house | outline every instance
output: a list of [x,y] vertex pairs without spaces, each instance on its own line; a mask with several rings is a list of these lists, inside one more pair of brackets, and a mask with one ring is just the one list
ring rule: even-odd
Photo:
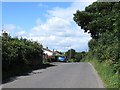
[[48,49],[48,46],[47,48],[43,48],[43,57],[46,62],[48,58],[51,62],[53,60],[50,60],[54,58],[54,60],[55,61],[56,61],[55,58],[56,59],[58,58],[53,56],[60,56],[62,54],[60,52]]
[[47,56],[47,58],[49,58],[53,56],[54,52],[54,51],[49,50],[48,47],[47,48],[43,48],[43,54]]

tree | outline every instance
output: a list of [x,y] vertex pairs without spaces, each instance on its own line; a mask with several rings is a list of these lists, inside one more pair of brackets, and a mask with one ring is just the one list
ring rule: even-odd
[[67,59],[74,59],[75,57],[76,51],[73,49],[68,50],[65,54],[67,57]]
[[118,72],[120,69],[120,64],[118,64],[120,61],[120,48],[119,50],[120,44],[120,2],[94,2],[94,3],[90,5],[85,8],[85,11],[79,11],[78,9],[74,15],[73,19],[76,23],[79,26],[86,32],[90,33],[92,38],[89,42],[88,44],[89,48],[89,54],[87,55],[92,55],[89,57],[93,58],[97,58],[98,61],[103,62],[105,61],[109,63],[109,65],[113,67],[114,72]]
[[92,38],[97,39],[102,34],[107,31],[112,31],[113,27],[114,22],[115,24],[116,18],[116,14],[117,16],[119,12],[118,11],[120,8],[120,7],[117,6],[120,5],[120,3],[110,2],[94,2],[93,4],[88,6],[88,7],[85,8],[85,11],[81,11],[77,10],[76,13],[75,13],[73,18],[74,20],[78,25],[79,27],[80,25],[82,29],[86,32],[90,33]]
[[86,52],[84,51],[80,52],[76,52],[75,58],[76,60],[75,61],[79,62],[83,59],[85,58],[86,54]]

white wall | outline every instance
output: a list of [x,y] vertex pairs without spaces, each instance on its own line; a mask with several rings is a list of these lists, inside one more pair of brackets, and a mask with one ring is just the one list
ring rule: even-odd
[[54,54],[52,52],[44,50],[43,54],[44,53],[48,55],[48,56],[52,56]]

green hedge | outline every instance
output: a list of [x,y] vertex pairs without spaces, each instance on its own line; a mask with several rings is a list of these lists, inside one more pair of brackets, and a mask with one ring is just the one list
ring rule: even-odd
[[20,73],[28,71],[33,68],[37,66],[43,65],[42,64],[42,59],[43,61],[42,55],[43,51],[42,50],[42,45],[38,44],[40,43],[34,42],[26,39],[20,38],[22,39],[15,38],[11,38],[10,35],[9,37],[7,33],[3,33],[2,38],[2,71],[3,79],[5,79],[11,76],[13,76],[17,74],[17,73],[21,74]]

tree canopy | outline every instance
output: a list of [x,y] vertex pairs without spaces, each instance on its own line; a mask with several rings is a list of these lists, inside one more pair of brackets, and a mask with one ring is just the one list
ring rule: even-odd
[[65,54],[66,55],[68,59],[74,59],[75,57],[76,51],[73,49],[68,50]]
[[93,4],[88,6],[88,7],[85,8],[85,11],[79,11],[78,9],[74,15],[74,18],[73,18],[76,23],[86,32],[90,33],[92,38],[97,39],[102,34],[107,31],[111,31],[112,32],[117,19],[118,19],[118,18],[120,11],[120,3],[118,2],[119,3],[111,2],[94,2]]
[[109,63],[112,67],[115,72],[116,72],[120,71],[120,64],[117,63],[120,63],[120,40],[119,42],[120,38],[120,2],[95,2],[90,5],[86,7],[84,11],[77,10],[75,14],[74,15],[73,19],[76,23],[79,26],[86,32],[90,33],[92,38],[88,43],[89,49],[89,54],[87,55],[91,55],[89,57],[93,58],[97,58],[100,62],[104,62],[105,61]]

